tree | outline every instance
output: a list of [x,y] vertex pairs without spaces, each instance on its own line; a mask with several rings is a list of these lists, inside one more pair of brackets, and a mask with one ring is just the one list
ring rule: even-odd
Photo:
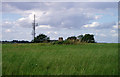
[[76,40],[78,38],[74,36],[70,36],[72,37],[68,37],[67,40]]
[[45,42],[49,42],[50,38],[43,34],[38,35],[36,38],[35,36],[34,42],[39,43]]
[[94,36],[95,35],[85,34],[83,38],[82,37],[81,42],[94,43],[95,43]]
[[83,37],[83,35],[80,35],[76,37],[79,39],[80,41]]

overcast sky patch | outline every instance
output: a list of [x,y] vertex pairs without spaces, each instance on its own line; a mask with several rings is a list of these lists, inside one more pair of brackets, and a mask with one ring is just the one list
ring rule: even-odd
[[[118,15],[117,14],[117,10],[118,6],[117,2],[4,2],[2,6],[3,19],[2,24],[3,31],[2,31],[4,35],[2,38],[4,39],[2,40],[10,40],[17,39],[21,40],[22,39],[31,40],[33,39],[31,34],[32,30],[33,16],[36,15],[36,21],[38,24],[38,26],[36,28],[36,35],[38,35],[41,33],[42,33],[46,34],[52,38],[50,39],[58,39],[60,36],[65,38],[65,39],[70,36],[77,36],[80,34],[91,33],[95,35],[96,41],[115,42],[117,42],[117,28],[118,28],[116,24]],[[106,40],[106,38],[111,38],[109,37],[114,37],[110,40]],[[107,34],[111,32],[114,33],[111,35]],[[8,34],[6,33],[4,32],[8,32]]]

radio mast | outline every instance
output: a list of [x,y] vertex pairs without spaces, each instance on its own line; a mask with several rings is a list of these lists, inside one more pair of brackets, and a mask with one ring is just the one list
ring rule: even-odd
[[34,20],[32,24],[33,28],[33,32],[32,33],[33,37],[33,41],[35,38],[35,33],[36,35],[35,31],[35,27],[38,26],[38,23],[35,22],[35,13],[34,16]]

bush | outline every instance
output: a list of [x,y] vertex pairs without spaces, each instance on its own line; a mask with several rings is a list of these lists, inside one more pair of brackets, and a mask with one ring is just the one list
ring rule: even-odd
[[63,44],[64,41],[56,41],[54,42],[52,43],[54,44]]
[[91,43],[95,43],[94,35],[89,34],[85,34],[83,38],[82,37],[81,42]]
[[72,41],[66,40],[62,43],[65,44],[74,44],[74,42]]
[[67,45],[70,44],[74,44],[74,42],[69,40],[64,40],[66,41],[56,41],[52,43],[53,45],[56,44],[63,44]]
[[46,36],[48,35],[42,34],[38,35],[37,38],[36,36],[34,40],[32,40],[32,42],[39,43],[45,43],[50,42],[50,38],[48,37]]

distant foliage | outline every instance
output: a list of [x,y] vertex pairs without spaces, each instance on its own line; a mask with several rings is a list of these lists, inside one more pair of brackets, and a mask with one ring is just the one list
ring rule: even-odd
[[21,40],[14,40],[10,41],[0,41],[3,43],[31,43],[31,42],[23,40],[19,41]]
[[33,41],[33,42],[38,43],[49,42],[50,40],[49,36],[48,38],[47,35],[41,34],[36,37],[35,38]]
[[70,44],[75,44],[88,43],[96,43],[94,37],[94,35],[90,34],[80,35],[76,37],[77,36],[73,36],[69,37],[65,40],[64,41],[62,37],[59,37],[59,40],[50,40],[50,39],[47,35],[43,34],[39,34],[36,38],[35,36],[35,39],[30,42],[28,41],[23,40],[21,41],[17,40],[9,41],[0,41],[0,43],[48,43],[49,42],[53,44],[67,44],[65,45]]
[[70,36],[72,37],[68,37],[67,40],[76,40],[78,38],[75,36]]
[[91,43],[95,43],[94,36],[95,35],[85,34],[81,40],[81,42]]
[[72,41],[66,40],[62,43],[67,45],[70,44],[74,44],[74,42]]
[[67,45],[70,44],[74,44],[74,42],[69,40],[64,40],[66,41],[56,41],[51,44],[63,44]]
[[83,35],[85,36],[81,35],[77,36],[78,37],[74,36],[68,37],[66,40],[62,41],[56,41],[51,44],[65,44],[66,45],[71,44],[75,44],[88,43],[95,43],[94,35],[88,34]]
[[63,44],[64,41],[56,41],[51,44]]
[[76,37],[79,39],[80,41],[83,37],[83,35],[80,35]]

